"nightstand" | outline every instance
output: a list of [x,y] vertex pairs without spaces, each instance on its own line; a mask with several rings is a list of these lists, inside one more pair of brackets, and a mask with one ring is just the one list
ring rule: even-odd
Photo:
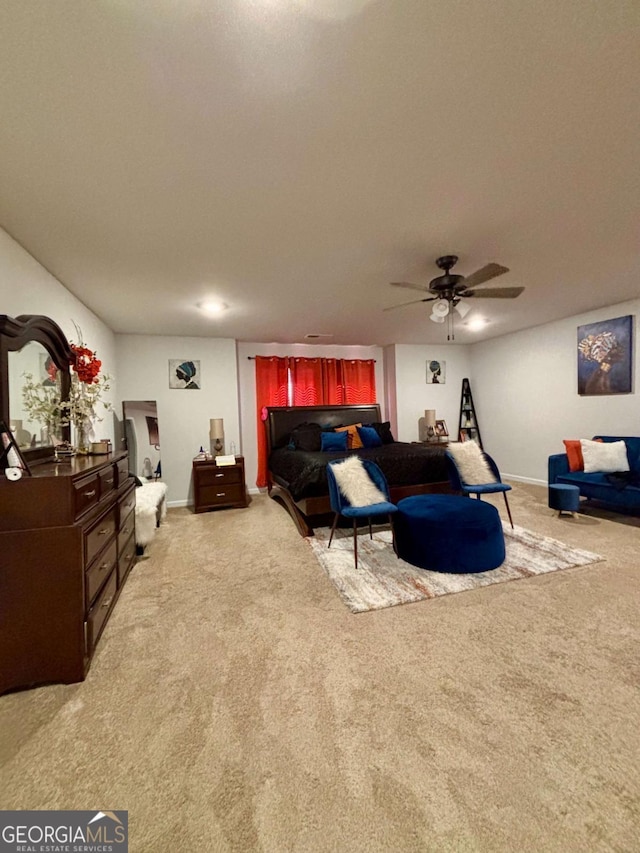
[[239,507],[243,508],[248,506],[245,478],[244,457],[236,456],[236,461],[234,465],[217,466],[214,459],[209,460],[193,459],[194,511],[198,513],[218,508]]

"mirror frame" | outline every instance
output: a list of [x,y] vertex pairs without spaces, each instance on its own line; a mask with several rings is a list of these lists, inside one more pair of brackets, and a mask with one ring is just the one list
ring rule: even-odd
[[[0,314],[0,420],[10,424],[9,399],[9,353],[21,350],[27,343],[34,341],[42,344],[49,354],[60,372],[61,390],[61,400],[65,401],[69,399],[71,381],[70,366],[76,360],[65,335],[57,324],[48,317],[40,315],[20,315],[15,318]],[[53,446],[47,447],[23,449],[23,454],[28,461],[52,456]],[[65,441],[70,441],[70,425],[61,429],[61,438]]]

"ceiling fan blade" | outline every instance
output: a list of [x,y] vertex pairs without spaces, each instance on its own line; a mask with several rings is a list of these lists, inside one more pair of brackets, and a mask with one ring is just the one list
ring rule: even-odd
[[490,263],[464,278],[464,283],[465,287],[475,287],[486,282],[509,271],[509,269],[496,263]]
[[524,291],[525,287],[507,287],[503,288],[499,288],[485,289],[477,291],[465,291],[459,295],[464,298],[470,297],[493,298],[507,298],[511,299],[519,296]]
[[428,287],[421,286],[406,282],[391,282],[390,285],[416,290],[424,293],[429,292]]
[[381,310],[388,311],[393,310],[397,308],[404,307],[408,305],[411,305],[425,302],[432,301],[438,297],[429,297],[422,299],[387,307]]

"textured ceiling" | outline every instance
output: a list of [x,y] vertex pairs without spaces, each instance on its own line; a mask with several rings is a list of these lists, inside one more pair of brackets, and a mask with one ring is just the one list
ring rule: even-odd
[[[393,279],[426,283],[438,273],[433,260],[445,252],[461,256],[455,272],[467,274],[491,260],[511,268],[494,286],[526,286],[518,300],[476,300],[467,320],[483,316],[490,322],[481,334],[456,325],[458,343],[493,336],[640,296],[640,132],[640,4],[635,0],[539,0],[535,2],[456,0],[100,0],[4,0],[0,8],[0,225],[116,332],[221,336],[253,341],[302,341],[306,333],[332,334],[335,345],[444,342],[447,330],[428,321],[428,305],[382,310],[421,295],[388,286]],[[230,306],[219,319],[205,319],[196,306],[205,297],[218,297]]]

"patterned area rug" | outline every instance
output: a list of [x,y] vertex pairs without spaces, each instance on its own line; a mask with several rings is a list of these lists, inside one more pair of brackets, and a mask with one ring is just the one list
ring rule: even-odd
[[485,586],[590,564],[606,559],[600,555],[574,548],[559,541],[538,535],[520,527],[505,526],[506,559],[502,566],[489,572],[466,574],[449,574],[424,570],[398,559],[392,549],[390,530],[374,530],[373,540],[369,539],[368,531],[362,531],[358,537],[358,570],[354,565],[352,529],[337,530],[330,549],[327,548],[329,528],[316,529],[315,536],[306,538],[310,547],[347,606],[354,613],[386,608]]

